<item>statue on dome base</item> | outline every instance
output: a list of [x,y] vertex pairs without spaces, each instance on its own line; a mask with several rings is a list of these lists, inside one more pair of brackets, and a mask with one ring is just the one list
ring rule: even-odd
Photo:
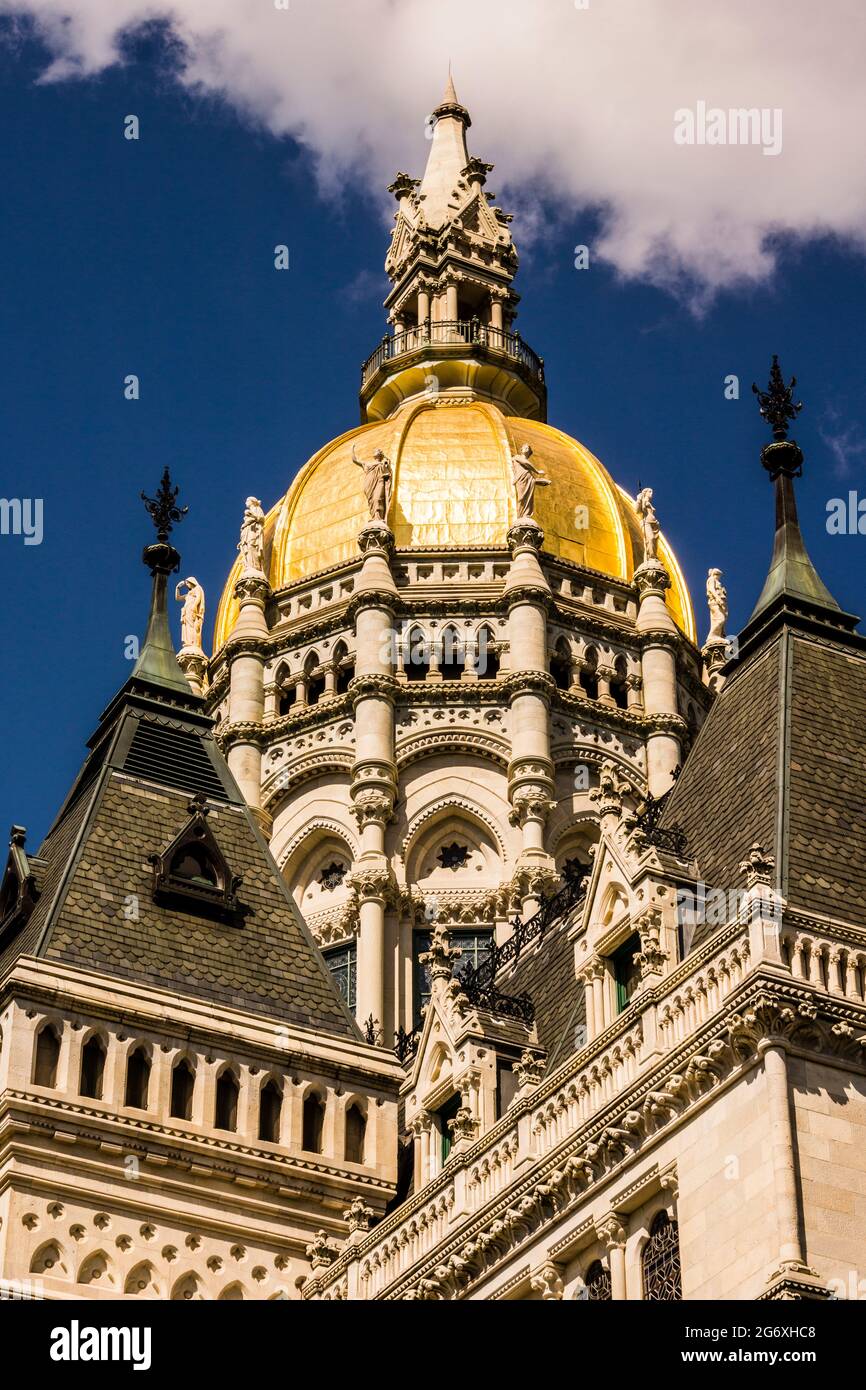
[[393,482],[391,462],[381,449],[376,449],[371,460],[365,460],[358,458],[354,444],[352,450],[352,462],[363,470],[362,484],[370,515],[371,521],[386,522],[390,505]]
[[181,614],[181,628],[182,646],[185,651],[202,651],[202,633],[205,610],[205,597],[203,588],[192,575],[178,582],[175,592],[176,600],[183,603]]
[[518,519],[532,519],[534,514],[535,490],[537,486],[548,486],[551,482],[535,465],[530,462],[533,451],[529,444],[524,444],[518,453],[513,455],[511,460],[513,480],[516,494]]
[[641,520],[644,550],[644,565],[658,560],[658,548],[660,527],[652,500],[653,496],[653,488],[643,488],[639,493],[636,499],[636,509]]
[[725,644],[727,639],[726,626],[729,610],[726,589],[721,583],[722,571],[718,568],[711,568],[708,572],[706,594],[710,616],[710,630],[705,645]]
[[265,517],[259,499],[251,496],[246,499],[245,509],[238,546],[244,574],[263,574],[264,528]]

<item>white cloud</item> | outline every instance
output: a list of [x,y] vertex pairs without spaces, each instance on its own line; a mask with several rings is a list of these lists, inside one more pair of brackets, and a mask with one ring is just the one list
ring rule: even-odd
[[[460,97],[473,111],[472,151],[497,163],[493,187],[510,189],[521,206],[541,178],[566,223],[562,255],[587,226],[580,209],[600,210],[603,229],[593,248],[623,274],[664,286],[701,304],[722,288],[769,278],[779,235],[838,237],[862,250],[866,244],[866,189],[861,148],[866,112],[861,56],[866,50],[866,9],[861,0],[826,0],[823,5],[785,0],[590,0],[586,10],[566,0],[292,0],[287,11],[267,0],[0,0],[0,14],[31,16],[50,53],[43,80],[86,78],[121,60],[119,41],[127,29],[156,19],[169,22],[182,49],[177,79],[192,90],[221,94],[246,116],[278,135],[292,135],[310,151],[322,191],[331,194],[348,179],[378,194],[399,167],[420,174],[425,156],[424,118],[439,98],[450,57]],[[781,108],[783,125],[782,153],[768,158],[755,146],[681,146],[674,143],[674,112],[701,102],[717,108]]]

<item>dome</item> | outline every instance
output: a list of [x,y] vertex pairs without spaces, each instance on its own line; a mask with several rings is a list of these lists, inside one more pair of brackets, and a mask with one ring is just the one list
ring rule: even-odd
[[[516,518],[510,458],[523,444],[531,444],[535,462],[550,479],[550,486],[535,491],[535,516],[544,531],[544,552],[629,584],[642,555],[640,523],[632,499],[615,484],[599,460],[576,440],[544,422],[508,416],[490,402],[457,403],[416,402],[387,420],[360,425],[328,443],[305,464],[283,498],[268,513],[266,528],[266,568],[273,591],[359,558],[357,536],[368,517],[358,469],[352,462],[353,445],[363,457],[379,447],[391,460],[395,479],[389,521],[399,550],[448,550],[507,545],[507,531]],[[686,636],[695,641],[694,617],[686,585],[674,555],[662,537],[659,554],[672,580],[666,599],[672,616]],[[232,589],[240,573],[239,560],[229,576],[217,613],[214,647],[218,651],[230,634],[238,612]]]

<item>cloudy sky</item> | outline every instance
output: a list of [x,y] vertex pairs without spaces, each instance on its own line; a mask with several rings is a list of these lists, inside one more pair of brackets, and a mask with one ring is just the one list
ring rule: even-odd
[[[624,486],[653,485],[662,523],[685,568],[703,630],[706,568],[723,567],[735,627],[746,619],[765,575],[771,542],[771,493],[757,458],[765,436],[748,388],[779,351],[786,372],[797,372],[806,406],[797,432],[808,462],[798,495],[810,550],[843,606],[866,613],[864,538],[827,536],[826,500],[865,485],[866,399],[860,347],[865,310],[866,175],[864,169],[866,9],[861,0],[723,0],[588,0],[331,0],[151,0],[0,0],[0,403],[4,433],[4,495],[44,498],[45,538],[38,548],[0,537],[2,712],[9,735],[0,803],[38,838],[67,787],[101,707],[127,674],[123,638],[145,620],[146,578],[137,560],[147,527],[137,495],[170,463],[192,508],[178,541],[208,596],[208,630],[233,556],[243,498],[252,487],[270,507],[314,449],[357,421],[358,366],[383,332],[384,256],[393,202],[384,191],[398,169],[420,175],[428,149],[424,122],[441,95],[450,59],[458,92],[472,112],[471,152],[497,165],[490,185],[510,212],[521,255],[519,329],[547,361],[551,421],[586,442]],[[781,148],[676,144],[675,113],[699,107],[781,112]],[[274,273],[273,246],[290,246],[291,272]],[[126,373],[141,375],[140,401],[122,399]],[[725,400],[722,383],[732,372],[741,379],[741,399]],[[590,246],[590,271],[574,269],[574,245]],[[127,114],[139,115],[141,139],[123,140]]]

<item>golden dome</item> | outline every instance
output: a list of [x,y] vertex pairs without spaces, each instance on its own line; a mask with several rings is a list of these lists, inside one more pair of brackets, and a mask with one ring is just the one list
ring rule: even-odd
[[[364,457],[379,447],[393,461],[394,487],[389,520],[399,550],[505,546],[508,527],[517,519],[510,458],[523,444],[531,444],[535,462],[550,479],[550,486],[535,491],[535,516],[545,532],[544,552],[628,583],[642,555],[640,523],[632,499],[615,485],[603,465],[580,443],[546,423],[506,415],[493,404],[481,401],[459,404],[426,400],[404,408],[386,420],[361,425],[329,442],[306,463],[283,498],[267,514],[265,564],[274,591],[360,556],[356,537],[368,518],[359,470],[352,460],[353,444]],[[696,637],[691,601],[676,558],[662,537],[658,553],[672,580],[666,599],[674,621],[693,642]],[[241,569],[237,561],[229,577],[217,613],[213,650],[221,648],[231,632],[239,610],[232,591]]]

